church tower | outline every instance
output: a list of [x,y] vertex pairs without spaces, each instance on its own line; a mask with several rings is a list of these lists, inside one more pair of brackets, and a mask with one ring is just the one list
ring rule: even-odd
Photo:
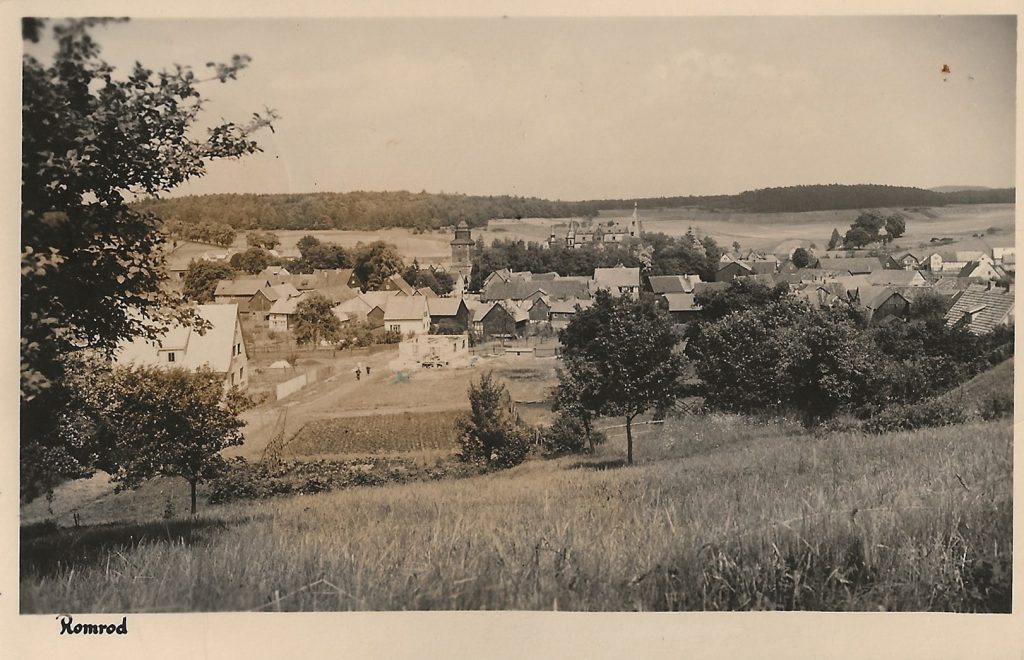
[[473,253],[475,244],[471,237],[471,231],[468,225],[465,221],[460,221],[455,230],[455,238],[450,242],[452,253],[452,269],[460,273],[467,279],[469,278],[472,268]]
[[629,233],[630,237],[639,237],[642,232],[642,224],[638,215],[638,204],[635,200],[634,204],[634,208],[629,225]]

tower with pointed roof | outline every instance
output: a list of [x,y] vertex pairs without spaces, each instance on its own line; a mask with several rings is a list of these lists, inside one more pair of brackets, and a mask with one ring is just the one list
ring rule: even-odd
[[472,261],[475,244],[471,237],[471,231],[467,223],[464,220],[459,222],[455,230],[455,238],[450,242],[452,253],[452,267],[454,271],[460,273],[465,278],[469,278],[472,268]]
[[642,224],[638,215],[638,202],[634,201],[634,209],[629,224],[629,236],[635,238],[640,236],[642,232]]

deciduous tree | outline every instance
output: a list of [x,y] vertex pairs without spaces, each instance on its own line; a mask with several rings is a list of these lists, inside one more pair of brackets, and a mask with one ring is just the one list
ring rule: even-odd
[[[65,374],[63,356],[86,348],[110,354],[119,341],[156,333],[174,320],[198,322],[197,316],[175,310],[178,300],[160,286],[164,280],[164,238],[157,217],[136,211],[128,202],[135,196],[156,196],[202,175],[212,159],[235,158],[260,150],[252,134],[273,122],[274,112],[256,113],[248,122],[215,124],[202,135],[193,129],[206,103],[197,86],[204,81],[190,67],[178,65],[158,72],[137,63],[123,76],[100,57],[100,48],[89,32],[106,21],[99,19],[60,21],[52,26],[57,51],[47,62],[26,50],[22,63],[21,359],[21,427],[22,467],[34,462],[31,472],[37,479],[49,465],[56,477],[79,474],[93,457],[73,454],[55,423],[60,409],[73,404],[61,383]],[[208,80],[226,82],[249,64],[248,56],[236,55],[229,64],[211,64]],[[32,42],[42,31],[40,19],[27,19],[23,37]]]
[[627,297],[614,297],[605,291],[598,291],[590,308],[578,311],[559,335],[562,344],[565,373],[569,375],[568,387],[577,391],[573,398],[594,415],[622,416],[625,420],[627,439],[627,462],[631,464],[633,456],[632,423],[637,416],[654,407],[667,407],[678,395],[680,378],[685,362],[683,355],[675,350],[680,339],[667,315],[650,300],[633,301]]
[[225,448],[241,444],[243,437],[240,430],[246,423],[237,416],[246,403],[237,390],[225,391],[223,376],[207,369],[194,372],[183,369],[165,369],[157,367],[120,367],[96,382],[88,398],[98,444],[103,450],[102,466],[110,472],[113,480],[122,487],[134,487],[155,476],[183,477],[190,485],[191,514],[197,513],[197,484],[218,475],[226,463],[219,453]]
[[312,294],[297,304],[293,330],[296,341],[301,344],[309,344],[316,348],[322,341],[335,342],[341,337],[342,329],[341,321],[333,311],[335,303],[321,294]]
[[193,301],[201,304],[213,301],[217,285],[221,280],[232,277],[234,273],[233,268],[228,264],[221,262],[202,260],[193,260],[186,269],[183,281],[184,285],[183,294],[186,300]]

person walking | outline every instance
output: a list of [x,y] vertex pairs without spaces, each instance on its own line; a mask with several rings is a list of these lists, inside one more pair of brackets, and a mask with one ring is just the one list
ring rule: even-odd
[[361,370],[358,366],[355,371],[356,380],[359,381],[361,377]]

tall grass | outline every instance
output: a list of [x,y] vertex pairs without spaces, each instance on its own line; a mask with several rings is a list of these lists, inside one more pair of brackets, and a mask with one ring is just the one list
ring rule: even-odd
[[[621,442],[613,436],[596,457],[529,462],[510,471],[468,479],[360,489],[212,509],[217,521],[190,535],[177,531],[124,542],[123,529],[107,543],[94,536],[91,552],[23,566],[20,603],[24,612],[98,611],[498,609],[637,610],[703,610],[766,609],[1009,611],[1010,603],[1012,432],[1009,424],[992,422],[880,436],[838,433],[818,437],[785,424],[754,424],[737,418],[716,416],[675,421],[636,438],[637,466],[616,468]],[[45,552],[52,532],[23,539],[23,552]]]

